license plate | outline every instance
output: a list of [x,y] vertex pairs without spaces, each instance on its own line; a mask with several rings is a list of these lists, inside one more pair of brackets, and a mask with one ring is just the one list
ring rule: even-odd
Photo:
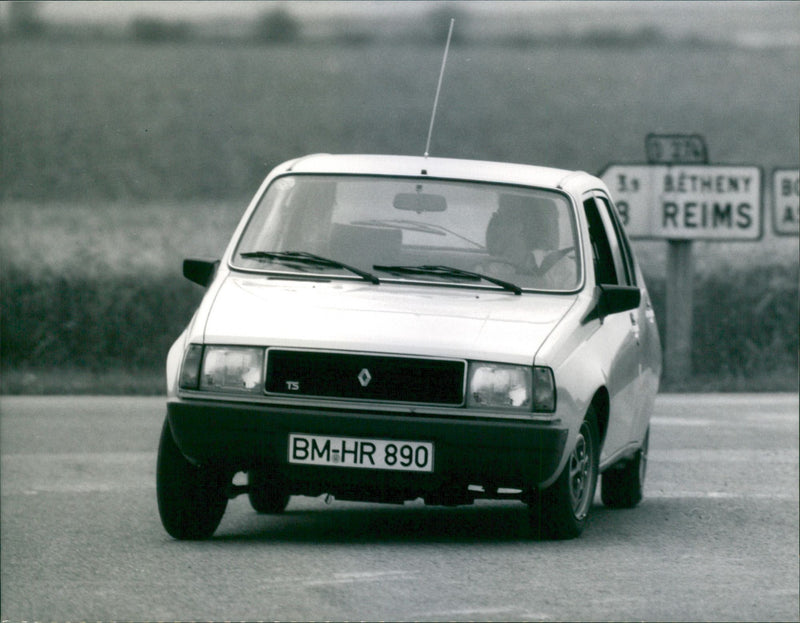
[[434,444],[426,442],[355,438],[314,435],[291,433],[289,437],[289,463],[337,467],[420,472],[433,472]]

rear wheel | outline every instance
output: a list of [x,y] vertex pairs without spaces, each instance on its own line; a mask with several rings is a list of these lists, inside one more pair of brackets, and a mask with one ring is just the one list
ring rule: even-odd
[[227,505],[227,497],[225,493],[226,479],[224,473],[210,466],[195,466],[185,458],[174,441],[168,420],[165,419],[160,440],[157,463],[157,498],[160,517],[165,530],[176,539],[193,540],[206,539],[213,535],[221,520]]
[[263,514],[275,514],[282,513],[287,506],[290,498],[286,485],[281,478],[272,476],[269,472],[261,470],[252,470],[248,472],[249,498],[250,503],[254,510]]
[[598,476],[599,452],[599,439],[594,409],[590,408],[579,430],[578,437],[562,472],[554,484],[546,489],[534,493],[529,501],[531,516],[531,529],[538,538],[569,539],[579,536],[585,527],[595,494]]
[[628,461],[622,468],[613,468],[603,473],[601,485],[601,498],[604,505],[610,508],[634,508],[643,498],[643,493],[646,474],[649,440],[649,427],[641,447],[637,452],[632,460]]

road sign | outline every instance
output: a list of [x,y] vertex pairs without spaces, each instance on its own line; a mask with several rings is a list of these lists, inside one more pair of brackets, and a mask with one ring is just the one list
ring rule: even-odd
[[647,157],[649,164],[708,164],[708,151],[703,136],[695,134],[690,135],[678,134],[651,134],[647,135],[645,145]]
[[773,209],[773,227],[776,234],[800,236],[800,171],[796,169],[776,169],[773,173],[772,201]]
[[679,165],[641,165],[611,164],[600,175],[614,197],[626,230],[630,237],[676,240],[758,240],[762,237],[761,170],[755,166]]

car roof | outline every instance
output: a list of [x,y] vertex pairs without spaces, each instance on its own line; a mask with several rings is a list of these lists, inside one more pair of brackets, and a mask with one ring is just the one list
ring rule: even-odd
[[386,175],[416,177],[427,176],[431,178],[469,180],[530,186],[563,190],[578,195],[587,190],[595,188],[605,188],[601,180],[584,172],[530,165],[476,160],[417,156],[355,154],[351,155],[313,154],[286,162],[275,169],[274,173],[294,172],[298,173]]

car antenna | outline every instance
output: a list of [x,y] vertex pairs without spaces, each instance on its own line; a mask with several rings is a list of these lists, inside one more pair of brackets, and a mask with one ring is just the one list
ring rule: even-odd
[[431,139],[440,92],[447,58],[452,34],[454,25],[454,18],[451,18],[450,21],[448,34],[442,62],[432,111],[426,145],[423,157],[428,158]]

